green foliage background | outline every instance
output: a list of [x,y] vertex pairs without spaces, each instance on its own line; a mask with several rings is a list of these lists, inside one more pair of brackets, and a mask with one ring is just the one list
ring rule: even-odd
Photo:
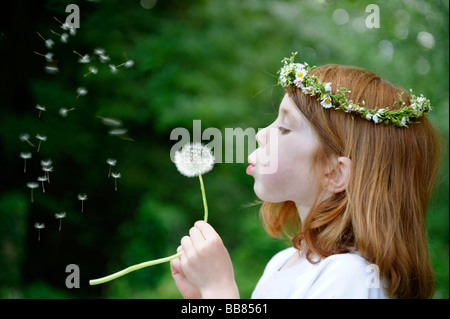
[[[90,287],[87,280],[106,275],[136,263],[173,254],[192,224],[203,216],[198,180],[181,176],[169,158],[170,149],[177,142],[169,139],[175,127],[184,127],[191,131],[194,119],[201,119],[202,128],[256,128],[265,127],[273,120],[284,90],[275,86],[281,59],[295,51],[312,65],[335,63],[364,67],[405,88],[412,88],[430,98],[435,109],[429,116],[442,133],[448,149],[449,69],[448,1],[347,1],[203,0],[83,1],[52,0],[48,1],[12,1],[2,9],[0,23],[1,72],[0,93],[0,165],[3,169],[0,189],[0,298],[180,298],[167,264],[146,268],[104,285]],[[270,256],[288,245],[288,240],[271,238],[262,230],[251,177],[245,174],[246,163],[218,164],[204,178],[210,211],[210,222],[220,234],[230,252],[242,298],[249,298]],[[449,271],[448,224],[448,155],[444,149],[440,178],[429,210],[428,223],[429,245],[437,280],[436,298],[448,298]],[[72,51],[91,55],[97,47],[104,48],[115,65],[125,62],[125,55],[136,63],[131,69],[119,68],[118,74],[112,74],[107,65],[94,60],[99,74],[83,77],[89,70]],[[65,21],[65,8],[70,3],[79,4],[82,26],[66,45],[51,30],[62,33],[55,18]],[[36,188],[34,204],[30,203],[30,192],[25,185],[41,175],[40,161],[51,158],[54,170],[45,194]],[[44,73],[45,59],[32,51],[48,52],[37,32],[56,41],[54,52],[60,72],[55,75]],[[111,136],[99,117],[120,119],[133,141]],[[81,289],[66,289],[65,266],[77,263],[81,272]],[[365,28],[366,6],[372,2],[380,7],[380,28]],[[38,133],[49,137],[39,152],[18,139],[22,133],[29,133],[34,144]],[[115,169],[121,173],[116,192],[105,160],[110,157],[118,159]],[[20,152],[33,152],[25,175]],[[80,212],[78,193],[88,193],[84,214]],[[45,222],[39,243],[33,226],[35,222]],[[67,212],[60,233],[54,213]],[[61,107],[76,107],[65,119],[57,114]],[[80,86],[87,87],[88,94],[77,99],[75,89]],[[47,110],[39,119],[35,104],[46,106]],[[420,31],[433,35],[421,42]]]

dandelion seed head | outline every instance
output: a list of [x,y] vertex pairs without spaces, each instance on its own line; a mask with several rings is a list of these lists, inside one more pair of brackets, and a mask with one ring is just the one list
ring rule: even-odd
[[98,57],[100,58],[100,62],[103,63],[104,63],[110,60],[109,56],[107,56],[102,54]]
[[54,43],[55,42],[51,39],[47,39],[46,41],[45,39],[45,44],[48,49],[49,47],[49,49],[53,47]]
[[51,74],[55,74],[59,72],[59,69],[57,67],[53,66],[46,66],[45,69],[46,73]]
[[39,186],[39,184],[35,182],[30,182],[26,184],[27,187],[31,189],[38,188]]
[[91,67],[93,66],[89,67],[89,69],[90,73],[97,74],[98,73],[98,69],[95,67]]
[[40,224],[42,223],[35,223],[34,226],[34,228],[38,229],[42,229],[45,228],[45,224],[44,223]]
[[45,141],[47,140],[47,137],[42,135],[37,134],[36,137],[38,140]]
[[87,89],[83,87],[78,87],[76,91],[78,95],[84,96],[85,95],[88,93]]
[[109,134],[112,135],[122,135],[127,133],[127,129],[121,128],[115,128],[117,129],[113,129],[109,131]]
[[64,32],[61,36],[61,38],[60,38],[63,43],[67,43],[68,42],[69,34],[65,33]]
[[52,160],[50,159],[46,160],[41,160],[40,162],[41,166],[46,167],[50,166],[52,164]]
[[31,153],[27,153],[21,152],[20,155],[21,158],[25,159],[29,159],[33,156],[32,155]]
[[108,126],[117,127],[118,127],[122,125],[122,122],[119,120],[114,119],[110,118],[102,118],[103,125],[104,124]]
[[103,55],[104,55],[105,51],[103,48],[96,48],[95,50],[94,48],[94,53],[100,56]]
[[38,105],[35,106],[35,108],[41,111],[46,111],[46,108],[38,104]]
[[45,176],[41,176],[43,177],[39,177],[36,179],[40,182],[43,182],[48,180],[49,179]]
[[29,137],[30,137],[28,133],[23,133],[25,134],[21,134],[19,137],[20,140],[23,141],[28,141]]
[[85,194],[78,194],[77,199],[82,201],[87,200],[87,195]]
[[112,74],[113,72],[113,74],[118,72],[118,70],[116,66],[112,64],[109,65],[111,72]]
[[49,166],[46,166],[41,169],[45,172],[53,172],[53,167]]
[[90,61],[90,56],[87,54],[85,54],[85,55],[81,57],[78,61],[80,63],[89,63]]
[[199,143],[192,144],[187,144],[183,146],[181,150],[176,152],[174,157],[174,161],[177,168],[180,173],[188,177],[194,177],[200,174],[204,174],[212,170],[214,163],[214,157],[211,151],[208,147],[204,146]]

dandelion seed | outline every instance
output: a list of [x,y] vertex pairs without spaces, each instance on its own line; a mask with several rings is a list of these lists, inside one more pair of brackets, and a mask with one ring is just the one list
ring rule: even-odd
[[115,166],[117,162],[117,160],[116,159],[108,158],[106,161],[108,165],[109,163],[109,169],[108,176],[109,178],[111,174],[111,170],[112,166]]
[[48,65],[46,67],[45,65],[45,69],[44,67],[46,73],[51,74],[56,74],[60,71],[59,70],[56,66],[52,66]]
[[49,166],[46,166],[41,169],[44,171],[47,178],[47,181],[50,185],[50,180],[49,173],[52,172],[53,172],[53,167]]
[[31,189],[31,200],[32,204],[34,202],[33,191],[34,189],[39,187],[39,184],[35,182],[30,182],[26,184],[27,187]]
[[60,34],[52,30],[50,30],[52,33],[60,37],[60,39],[63,43],[67,43],[68,41],[68,37],[70,36],[66,33]]
[[69,111],[75,110],[75,108],[69,108],[71,109],[64,108],[60,108],[59,113],[62,117],[66,117],[67,116]]
[[112,64],[109,65],[109,66],[111,73],[115,74],[116,72],[117,74],[118,70],[116,66]]
[[39,141],[39,143],[38,147],[37,152],[39,152],[41,146],[41,142],[45,141],[48,139],[46,138],[48,137],[37,134],[36,137]]
[[127,129],[123,128],[115,128],[117,129],[113,129],[109,131],[109,134],[112,135],[123,135],[127,133]]
[[54,44],[54,41],[51,39],[46,39],[38,32],[37,31],[38,36],[45,41],[45,46],[46,44],[47,48],[52,48]]
[[48,180],[47,176],[41,176],[43,177],[38,177],[37,179],[40,183],[41,181],[43,193],[45,193],[44,182]]
[[44,223],[40,224],[41,223],[35,223],[34,226],[34,228],[38,229],[38,241],[40,241],[40,230],[45,228],[45,224]]
[[25,133],[19,136],[20,141],[24,141],[27,142],[30,146],[35,147],[36,147],[29,139],[29,134],[27,133]]
[[20,157],[24,159],[24,173],[26,173],[26,160],[31,158],[32,156],[32,154],[31,153],[27,153],[21,152],[20,155]]
[[87,201],[87,195],[85,194],[78,194],[78,200],[82,201],[81,202],[81,210],[82,214],[84,210],[84,204],[83,204],[86,199]]
[[133,66],[134,65],[134,61],[133,60],[129,60],[125,62],[124,65],[126,68],[129,68]]
[[88,76],[90,74],[96,74],[98,73],[98,69],[95,67],[91,67],[93,66],[89,67],[89,72],[85,74],[84,73],[84,77]]
[[97,55],[102,56],[100,55],[104,55],[105,51],[103,48],[96,48],[95,50],[94,48],[94,53]]
[[39,114],[38,116],[40,119],[41,114],[44,110],[45,113],[46,109],[46,108],[42,106],[40,106],[39,104],[34,107],[39,110]]
[[55,218],[58,219],[59,219],[59,232],[61,229],[62,219],[66,217],[66,213],[65,212],[61,212],[61,213],[58,214],[58,213],[55,214]]
[[117,191],[117,179],[120,178],[121,178],[121,174],[119,173],[112,172],[111,175],[115,180],[115,191]]
[[99,56],[101,64],[102,63],[104,63],[109,61],[110,59],[110,57],[102,54],[102,55]]
[[[90,62],[90,58],[88,54],[82,55],[78,52],[74,50],[73,49],[73,53],[78,54],[76,55],[80,56],[79,63],[88,63]],[[71,31],[73,29],[72,27]]]
[[87,89],[83,87],[78,87],[76,91],[78,95],[77,95],[76,99],[77,98],[78,100],[79,96],[84,96],[88,93]]
[[97,116],[98,118],[102,119],[103,124],[107,125],[108,126],[114,127],[118,127],[122,125],[122,123],[121,121],[116,119],[103,117]]
[[69,32],[71,36],[75,36],[76,34],[76,28],[72,27],[71,26]]
[[47,62],[51,62],[54,61],[53,58],[53,53],[49,52],[47,54],[43,54],[36,51],[33,51],[35,54],[45,57],[45,58]]

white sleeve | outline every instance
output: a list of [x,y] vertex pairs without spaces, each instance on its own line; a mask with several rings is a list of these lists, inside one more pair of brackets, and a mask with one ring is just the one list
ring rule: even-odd
[[326,299],[336,298],[341,299],[356,299],[379,298],[386,298],[382,285],[378,285],[371,280],[374,275],[373,267],[360,256],[356,254],[350,253],[348,254],[341,254],[333,255],[321,261],[315,277],[303,298]]

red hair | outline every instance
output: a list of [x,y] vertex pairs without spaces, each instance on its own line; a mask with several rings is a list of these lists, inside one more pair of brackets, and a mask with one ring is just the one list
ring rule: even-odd
[[[324,199],[322,190],[317,193],[316,200],[302,226],[294,202],[273,203],[265,202],[261,208],[261,216],[266,229],[271,236],[280,236],[282,232],[290,236],[293,246],[299,249],[302,241],[306,243],[308,260],[313,263],[312,254],[325,258],[331,255],[356,250],[369,262],[377,265],[380,270],[380,275],[388,281],[387,294],[400,298],[431,298],[434,291],[434,274],[427,247],[425,217],[437,172],[439,157],[436,131],[427,118],[416,119],[421,122],[410,124],[408,128],[399,128],[392,125],[379,124],[332,109],[324,109],[316,98],[304,94],[297,87],[289,87],[286,92],[317,132],[321,142],[314,156],[317,176],[322,176],[325,168],[336,155],[349,157],[352,161],[350,184],[345,191]],[[387,106],[391,107],[398,98],[398,94],[403,92],[404,101],[409,104],[406,92],[364,69],[337,65],[327,65],[311,71],[323,82],[331,82],[334,88],[339,85],[348,89],[347,98],[371,108]]]

